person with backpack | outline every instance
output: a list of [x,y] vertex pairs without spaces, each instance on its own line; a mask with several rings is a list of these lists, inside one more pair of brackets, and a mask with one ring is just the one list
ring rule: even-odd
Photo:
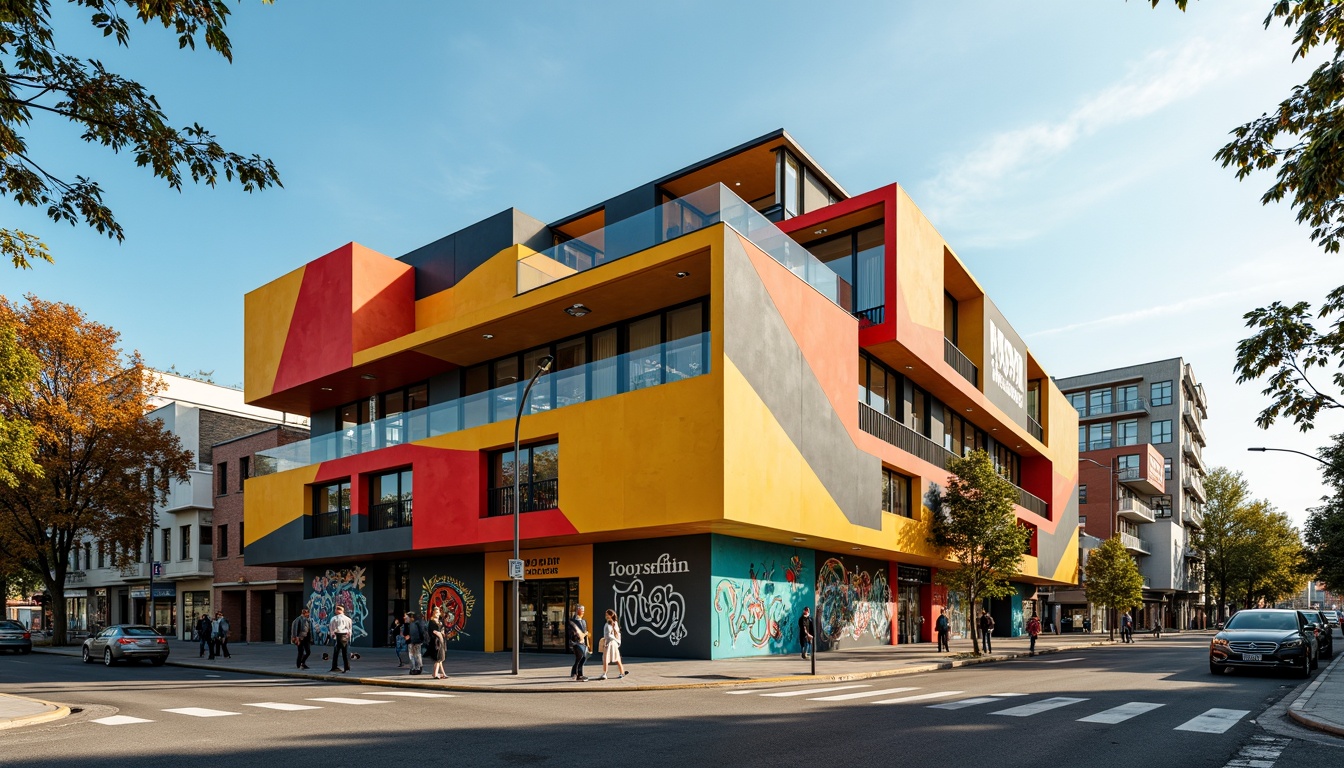
[[1037,616],[1033,614],[1027,623],[1026,628],[1030,641],[1029,653],[1034,654],[1036,645],[1037,638],[1041,632],[1041,622]]
[[946,615],[945,609],[942,609],[938,618],[935,624],[939,652],[950,652],[950,623]]
[[409,675],[421,675],[423,670],[423,660],[422,651],[427,633],[425,622],[421,620],[416,612],[407,612],[402,630],[407,648],[410,666]]

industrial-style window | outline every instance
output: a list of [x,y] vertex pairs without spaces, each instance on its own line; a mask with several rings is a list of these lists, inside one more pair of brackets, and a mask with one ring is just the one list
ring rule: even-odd
[[1067,395],[1068,400],[1077,412],[1079,416],[1086,416],[1087,400],[1087,395],[1083,392],[1077,392]]
[[1117,421],[1116,428],[1116,446],[1122,446],[1137,445],[1139,441],[1138,434],[1138,421],[1135,419]]
[[227,462],[222,462],[216,465],[216,494],[220,496],[228,494],[228,467]]
[[1163,444],[1172,442],[1172,420],[1161,420],[1151,422],[1152,438],[1151,442],[1155,444]]
[[[522,512],[558,508],[558,442],[521,446],[519,460],[516,464],[520,472],[518,479]],[[513,451],[509,449],[490,454],[490,486],[488,515],[493,516],[512,514],[514,509],[514,481],[515,463]]]
[[1137,410],[1140,408],[1139,389],[1137,385],[1126,386],[1118,387],[1116,391],[1116,412],[1123,412]]
[[218,548],[217,557],[221,558],[225,558],[229,556],[228,524],[222,524],[218,526]]
[[894,514],[908,518],[913,518],[911,495],[912,479],[909,477],[883,467],[882,474],[882,512]]
[[1087,498],[1087,484],[1080,484],[1078,488],[1078,501],[1080,504],[1084,504],[1088,503]]
[[1172,381],[1168,380],[1167,381],[1155,382],[1151,384],[1150,395],[1151,393],[1150,401],[1152,406],[1161,406],[1170,405],[1172,400]]
[[350,481],[346,479],[341,481],[314,487],[314,495],[311,533],[311,537],[322,537],[349,534],[351,529],[350,524],[351,501],[350,496]]

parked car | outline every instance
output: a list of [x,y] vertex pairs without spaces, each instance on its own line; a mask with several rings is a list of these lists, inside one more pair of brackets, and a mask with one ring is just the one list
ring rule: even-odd
[[1325,611],[1326,616],[1329,621],[1331,627],[1341,627],[1341,617],[1344,616],[1344,612],[1338,611]]
[[0,650],[7,650],[25,654],[30,653],[32,649],[31,632],[17,621],[9,620],[0,620]]
[[1334,644],[1333,631],[1329,623],[1327,614],[1323,611],[1317,610],[1310,610],[1305,612],[1308,619],[1318,629],[1318,638],[1319,658],[1324,659],[1332,659],[1334,654]]
[[1289,669],[1306,679],[1317,666],[1319,655],[1317,631],[1305,612],[1285,609],[1247,609],[1233,615],[1211,641],[1209,652],[1210,673],[1219,674],[1228,669]]
[[164,665],[169,655],[169,645],[166,638],[150,626],[121,624],[110,626],[84,640],[81,657],[86,664],[100,659],[106,666],[112,666],[115,662],[148,659],[156,666]]

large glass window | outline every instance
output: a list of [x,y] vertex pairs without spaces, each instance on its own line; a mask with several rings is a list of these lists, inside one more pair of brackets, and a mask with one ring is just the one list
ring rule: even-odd
[[314,498],[311,532],[312,537],[321,537],[346,534],[350,533],[350,484],[349,479],[338,482],[314,487]]
[[854,292],[852,303],[856,315],[860,315],[875,323],[883,321],[884,293],[884,229],[882,221],[807,244],[808,250],[830,269],[851,286]]
[[908,518],[912,518],[913,514],[911,497],[912,479],[906,476],[883,467],[882,473],[882,511]]
[[1085,392],[1075,392],[1067,395],[1068,400],[1077,412],[1079,416],[1086,416],[1087,396]]
[[1112,447],[1112,423],[1107,423],[1095,424],[1089,425],[1089,431],[1088,450],[1095,450],[1104,449]]
[[1080,426],[1078,428],[1078,451],[1088,451],[1086,434],[1087,430],[1086,426]]
[[492,516],[512,514],[514,509],[514,474],[517,469],[521,504],[521,511],[526,512],[558,508],[558,442],[522,446],[517,463],[512,450],[494,452],[490,457],[490,485],[488,514]]
[[1160,420],[1151,422],[1152,438],[1151,442],[1155,444],[1171,443],[1172,439],[1172,420]]
[[1119,421],[1116,425],[1116,446],[1123,446],[1135,445],[1139,443],[1138,432],[1138,423],[1137,419]]
[[375,475],[370,478],[370,528],[375,531],[412,525],[412,494],[413,486],[412,469],[408,469],[386,472]]
[[801,212],[800,203],[800,170],[798,161],[791,155],[785,152],[783,171],[783,203],[786,218],[794,217]]
[[1128,386],[1118,387],[1116,392],[1117,398],[1116,412],[1122,412],[1136,410],[1139,408],[1139,397],[1137,384]]
[[903,378],[862,351],[859,358],[859,401],[898,421],[902,421],[903,387]]
[[1172,392],[1172,381],[1153,382],[1151,385],[1151,392],[1150,401],[1152,406],[1163,406],[1171,404]]
[[1122,480],[1137,480],[1140,476],[1140,457],[1135,454],[1130,454],[1117,457],[1117,476]]
[[1112,390],[1108,389],[1096,390],[1089,391],[1089,411],[1091,415],[1102,415],[1111,413],[1113,407]]

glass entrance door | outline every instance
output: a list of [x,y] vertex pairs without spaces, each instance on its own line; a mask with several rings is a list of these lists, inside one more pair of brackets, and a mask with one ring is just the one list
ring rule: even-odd
[[[521,651],[536,651],[564,652],[567,648],[565,624],[578,602],[578,579],[555,579],[549,580],[524,581],[519,586]],[[506,648],[508,634],[506,617]]]
[[920,606],[920,586],[902,584],[899,586],[897,612],[898,616],[898,642],[903,644],[920,642],[919,634],[921,625]]

